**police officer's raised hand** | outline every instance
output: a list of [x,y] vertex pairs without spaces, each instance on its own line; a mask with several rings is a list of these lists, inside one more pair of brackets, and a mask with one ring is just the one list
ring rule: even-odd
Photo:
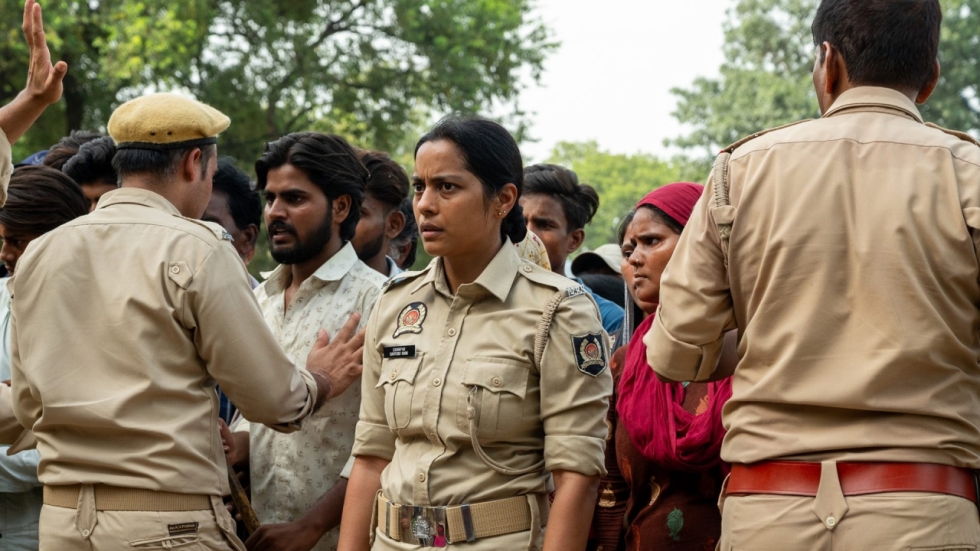
[[319,376],[327,379],[330,388],[326,398],[332,398],[341,394],[360,377],[363,367],[362,362],[364,338],[364,330],[354,333],[361,318],[360,313],[354,313],[336,335],[331,339],[325,330],[320,330],[315,343],[307,358],[307,369],[315,378]]

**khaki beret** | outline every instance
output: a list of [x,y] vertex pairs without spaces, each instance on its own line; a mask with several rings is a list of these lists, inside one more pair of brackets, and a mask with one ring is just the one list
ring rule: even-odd
[[186,97],[169,93],[158,93],[141,97],[125,103],[114,111],[108,123],[108,131],[118,149],[136,149],[163,150],[181,149],[212,144],[216,143],[218,134],[230,126],[230,118],[208,105]]

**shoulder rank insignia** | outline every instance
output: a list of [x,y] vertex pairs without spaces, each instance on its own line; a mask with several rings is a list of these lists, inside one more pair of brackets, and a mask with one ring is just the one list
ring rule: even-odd
[[397,321],[397,327],[392,338],[397,338],[401,335],[410,333],[413,334],[419,334],[422,330],[422,326],[427,314],[427,309],[425,304],[421,302],[414,302],[403,308],[399,314]]
[[587,293],[587,289],[583,284],[578,286],[569,288],[566,290],[566,294],[567,298],[570,298]]
[[572,342],[575,356],[578,369],[582,372],[595,378],[604,371],[607,364],[605,346],[605,339],[601,333],[589,333],[582,336],[572,336]]

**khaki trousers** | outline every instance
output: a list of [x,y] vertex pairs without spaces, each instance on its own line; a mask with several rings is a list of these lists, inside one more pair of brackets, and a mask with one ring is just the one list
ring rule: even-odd
[[814,497],[763,495],[729,496],[721,499],[722,533],[718,551],[786,551],[791,550],[840,551],[972,551],[980,549],[980,516],[976,504],[962,498],[943,494],[900,492],[844,497],[841,491],[835,462],[824,462],[818,494]]
[[95,511],[94,493],[82,491],[77,509],[43,505],[41,512],[39,529],[40,551],[96,551],[175,550],[245,551],[245,547],[235,534],[234,522],[219,497],[211,497],[212,509],[181,512],[133,511]]

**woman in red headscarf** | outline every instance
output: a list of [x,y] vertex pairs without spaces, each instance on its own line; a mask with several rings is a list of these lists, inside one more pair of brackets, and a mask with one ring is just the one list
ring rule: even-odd
[[[719,456],[724,432],[721,422],[721,409],[731,395],[730,381],[685,384],[661,382],[647,364],[643,337],[653,321],[659,301],[660,279],[703,188],[698,184],[676,183],[656,189],[639,202],[630,220],[621,230],[623,273],[631,298],[644,316],[626,345],[618,349],[610,362],[617,385],[608,416],[611,429],[606,451],[607,476],[602,479],[589,548],[597,551],[666,549],[699,551],[714,549],[720,533],[721,518],[716,504],[727,468]],[[728,350],[722,361],[734,361],[734,350]]]

